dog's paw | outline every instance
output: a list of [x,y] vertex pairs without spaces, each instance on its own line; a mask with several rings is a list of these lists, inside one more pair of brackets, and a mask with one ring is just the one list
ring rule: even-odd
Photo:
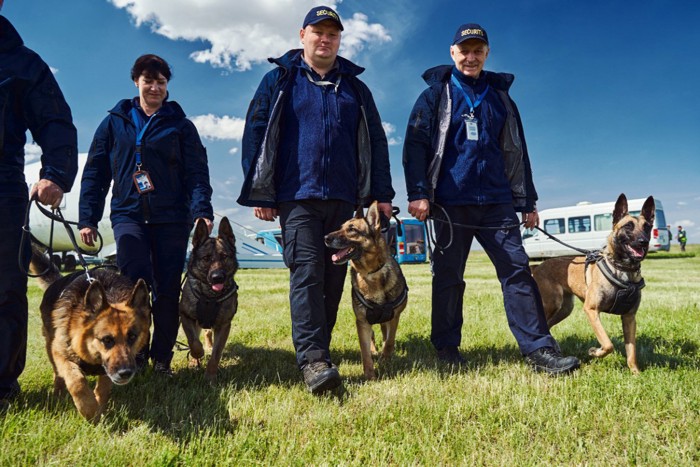
[[196,358],[190,358],[188,364],[189,368],[194,369],[200,368],[201,366],[201,360]]
[[600,348],[593,347],[588,350],[588,354],[593,357],[598,358],[602,358],[606,356],[611,352]]

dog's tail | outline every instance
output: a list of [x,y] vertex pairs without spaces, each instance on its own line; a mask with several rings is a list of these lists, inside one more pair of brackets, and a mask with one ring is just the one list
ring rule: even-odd
[[43,247],[32,240],[32,254],[29,268],[29,272],[35,275],[39,275],[38,279],[39,285],[44,291],[54,282],[62,277],[59,270],[44,251]]

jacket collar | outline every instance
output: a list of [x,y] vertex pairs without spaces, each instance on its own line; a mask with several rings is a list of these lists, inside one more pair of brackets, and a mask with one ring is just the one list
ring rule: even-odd
[[[158,112],[158,115],[162,118],[185,118],[186,115],[179,104],[174,101],[168,101],[166,100],[161,108]],[[132,99],[124,99],[118,102],[113,109],[110,110],[110,113],[118,115],[131,121],[131,109],[134,108],[134,100],[138,98],[134,98]]]
[[6,52],[24,45],[23,41],[13,25],[4,16],[0,16],[0,52]]
[[[421,76],[430,87],[436,84],[448,82],[451,78],[451,73],[455,65],[439,65],[425,71]],[[514,80],[514,75],[507,73],[499,73],[483,70],[479,80],[482,80],[482,75],[491,86],[499,90],[508,91]]]
[[[275,64],[289,72],[292,67],[298,66],[302,59],[301,56],[304,49],[294,49],[290,50],[282,56],[277,58],[268,58],[268,61]],[[364,72],[365,68],[361,67],[346,59],[340,56],[337,56],[336,61],[338,68],[338,73],[351,76],[356,76]]]

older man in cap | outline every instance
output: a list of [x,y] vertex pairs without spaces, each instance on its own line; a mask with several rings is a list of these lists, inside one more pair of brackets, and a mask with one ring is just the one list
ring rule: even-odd
[[328,6],[311,8],[305,18],[299,35],[304,49],[291,50],[280,58],[270,59],[277,67],[265,75],[249,107],[242,144],[242,161],[245,180],[238,203],[253,207],[256,218],[269,222],[280,216],[284,247],[284,260],[290,271],[290,303],[293,341],[298,365],[311,392],[318,394],[337,388],[341,383],[339,372],[331,360],[330,342],[344,283],[347,267],[333,265],[330,252],[324,245],[324,236],[333,231],[353,215],[354,208],[378,200],[381,212],[390,217],[394,193],[391,184],[387,142],[373,98],[367,86],[356,77],[365,70],[338,55],[343,26],[337,13]]
[[431,339],[440,360],[457,365],[465,362],[459,350],[463,317],[464,272],[471,245],[474,238],[482,245],[495,267],[502,289],[508,323],[523,355],[534,370],[555,374],[567,373],[579,367],[576,357],[563,357],[547,326],[538,289],[531,275],[519,230],[517,212],[521,212],[525,226],[532,229],[539,221],[535,205],[537,198],[518,108],[507,93],[515,77],[510,74],[485,71],[484,66],[490,52],[488,34],[479,24],[470,23],[458,27],[449,51],[454,65],[437,66],[426,71],[422,76],[429,86],[419,97],[410,116],[405,139],[403,160],[409,203],[409,213],[419,220],[425,220],[430,213],[435,220],[449,218],[455,227],[451,230],[446,222],[435,223],[437,250],[433,256],[432,315]]

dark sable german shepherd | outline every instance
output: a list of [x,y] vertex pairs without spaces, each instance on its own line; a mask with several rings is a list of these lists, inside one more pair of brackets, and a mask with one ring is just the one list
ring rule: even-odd
[[236,255],[235,237],[228,219],[224,216],[220,223],[217,237],[209,237],[207,226],[202,220],[197,222],[193,239],[193,248],[187,268],[186,279],[182,292],[179,307],[182,326],[187,338],[190,351],[190,366],[198,368],[205,351],[199,338],[201,330],[205,328],[205,345],[213,351],[206,368],[206,377],[212,382],[216,380],[219,363],[230,332],[231,322],[237,310],[238,302],[237,285],[234,279],[238,266]]
[[[47,352],[54,371],[54,391],[58,392],[67,389],[81,415],[92,422],[98,422],[110,396],[112,384],[126,385],[136,373],[136,354],[148,342],[151,310],[148,287],[142,279],[135,284],[129,279],[110,269],[95,269],[89,273],[94,280],[90,283],[85,272],[79,272],[63,277],[46,255],[34,244],[30,269],[34,274],[49,271],[39,279],[39,284],[45,291],[40,307]],[[98,376],[94,392],[89,386],[85,375]]]
[[389,359],[394,351],[396,334],[401,313],[406,306],[408,289],[405,279],[398,264],[389,252],[388,247],[381,231],[381,220],[376,201],[369,208],[366,218],[359,209],[354,218],[345,222],[340,229],[327,235],[324,239],[327,247],[339,250],[332,258],[334,264],[344,264],[350,261],[351,268],[352,300],[360,346],[364,375],[366,379],[374,379],[376,375],[371,353],[376,353],[376,347],[372,325],[380,322],[384,341],[380,358]]
[[583,308],[601,346],[589,349],[589,355],[601,358],[614,351],[613,346],[599,319],[602,312],[621,315],[628,367],[635,374],[639,373],[636,357],[636,315],[641,299],[641,290],[644,286],[640,263],[647,255],[651,231],[655,215],[654,199],[650,196],[646,199],[639,216],[629,215],[626,196],[622,193],[616,202],[613,214],[613,229],[603,250],[596,257],[565,257],[548,259],[535,268],[533,274],[540,291],[548,324],[550,328],[567,317],[572,312],[574,295],[583,301]]

